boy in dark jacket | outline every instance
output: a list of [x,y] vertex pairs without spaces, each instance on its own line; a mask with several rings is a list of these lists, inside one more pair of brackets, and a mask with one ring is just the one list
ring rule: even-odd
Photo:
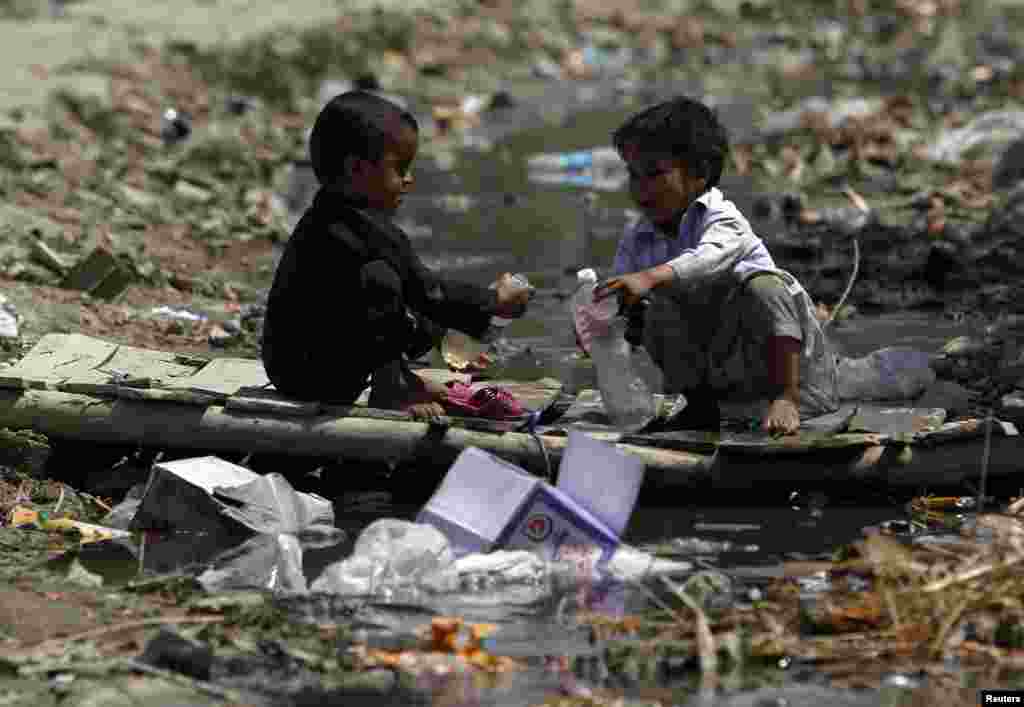
[[489,326],[491,316],[521,317],[530,294],[517,287],[507,273],[490,288],[448,280],[429,270],[414,252],[407,236],[392,222],[393,214],[414,182],[410,169],[418,147],[418,125],[412,114],[369,92],[353,91],[338,95],[321,110],[310,137],[311,164],[321,187],[287,243],[269,292],[261,352],[267,375],[280,392],[299,399],[351,404],[371,382],[370,405],[404,410],[419,418],[443,414],[444,389],[429,385],[408,368],[406,358],[424,354],[448,326],[479,338]]

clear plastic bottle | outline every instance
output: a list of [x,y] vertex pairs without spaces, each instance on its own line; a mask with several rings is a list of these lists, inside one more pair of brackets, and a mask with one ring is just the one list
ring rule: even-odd
[[[503,337],[505,328],[514,320],[495,315],[491,317],[490,325],[480,339],[476,339],[462,332],[455,330],[449,330],[442,341],[441,348],[442,357],[447,364],[457,370],[461,370],[479,362],[481,354],[490,353],[491,349],[490,344],[499,340]],[[533,289],[525,275],[517,273],[511,277],[518,289]],[[491,285],[492,289],[496,287],[496,283]]]
[[617,298],[609,297],[599,301],[594,301],[594,291],[597,285],[597,274],[590,268],[578,272],[578,287],[573,299],[573,316],[577,334],[581,344],[593,361],[597,374],[597,382],[606,411],[614,426],[626,432],[637,431],[650,422],[656,415],[655,400],[646,382],[633,368],[630,344],[625,340],[626,318],[619,315]]

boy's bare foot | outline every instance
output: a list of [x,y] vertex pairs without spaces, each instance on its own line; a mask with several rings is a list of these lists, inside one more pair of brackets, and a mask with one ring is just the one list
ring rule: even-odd
[[415,419],[435,419],[446,414],[440,402],[444,399],[444,387],[422,378],[406,368],[399,371],[383,369],[375,373],[368,406],[376,408],[398,410],[410,415]]

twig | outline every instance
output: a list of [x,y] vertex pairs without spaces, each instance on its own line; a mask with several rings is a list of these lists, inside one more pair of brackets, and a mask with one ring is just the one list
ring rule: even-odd
[[[823,330],[833,324],[835,318],[846,302],[852,290],[859,272],[860,252],[858,239],[854,233],[850,236],[853,242],[853,256],[854,260],[851,274],[845,289],[838,302],[822,326]],[[862,196],[847,185],[843,191],[857,209],[866,214],[871,211],[870,207]]]
[[79,495],[93,503],[108,513],[112,512],[113,508],[108,504],[98,497],[94,496],[91,494],[80,492]]
[[60,490],[60,494],[58,499],[51,513],[55,517],[59,512],[65,499],[66,489],[65,485],[61,483]]
[[987,477],[990,460],[992,431],[993,423],[993,406],[990,404],[987,409],[986,424],[981,470],[981,475],[979,493],[976,508],[979,516],[983,513],[986,490]]
[[944,589],[951,585],[967,581],[1003,569],[1007,568],[1024,561],[1024,553],[1011,556],[999,564],[989,563],[931,583],[925,586],[919,591],[923,593],[933,593]]
[[958,604],[953,612],[946,617],[932,642],[930,649],[930,654],[934,657],[938,658],[941,652],[941,648],[949,632],[959,618],[969,602],[969,597],[965,596]]
[[227,617],[221,616],[179,616],[136,620],[98,627],[90,630],[68,636],[48,639],[37,643],[30,647],[38,648],[97,638],[124,630],[143,628],[173,624],[214,624],[226,622]]
[[710,676],[716,675],[718,670],[716,649],[713,635],[707,617],[697,602],[668,578],[661,577],[663,583],[685,604],[694,612],[696,617],[695,630],[699,661],[703,675]]
[[830,313],[828,318],[822,325],[823,329],[830,327],[833,323],[836,317],[845,304],[851,292],[859,272],[859,265],[860,257],[859,242],[856,236],[852,234],[851,238],[853,242],[854,260],[852,271],[845,289],[837,303]]

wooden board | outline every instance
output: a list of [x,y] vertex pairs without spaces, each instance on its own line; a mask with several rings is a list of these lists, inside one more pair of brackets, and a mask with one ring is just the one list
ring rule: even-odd
[[79,334],[48,334],[41,339],[18,363],[2,372],[0,387],[35,389],[58,389],[74,392],[114,396],[121,380],[130,387],[158,387],[169,382],[185,379],[195,374],[199,366],[181,360],[174,354],[113,343]]
[[224,357],[211,360],[192,376],[175,380],[165,386],[171,389],[183,389],[218,396],[225,400],[243,388],[260,388],[269,386],[270,382],[267,376],[262,363],[259,359],[235,358]]
[[53,389],[73,378],[94,379],[93,370],[110,359],[119,345],[79,334],[46,334],[15,365],[0,372],[0,388]]

